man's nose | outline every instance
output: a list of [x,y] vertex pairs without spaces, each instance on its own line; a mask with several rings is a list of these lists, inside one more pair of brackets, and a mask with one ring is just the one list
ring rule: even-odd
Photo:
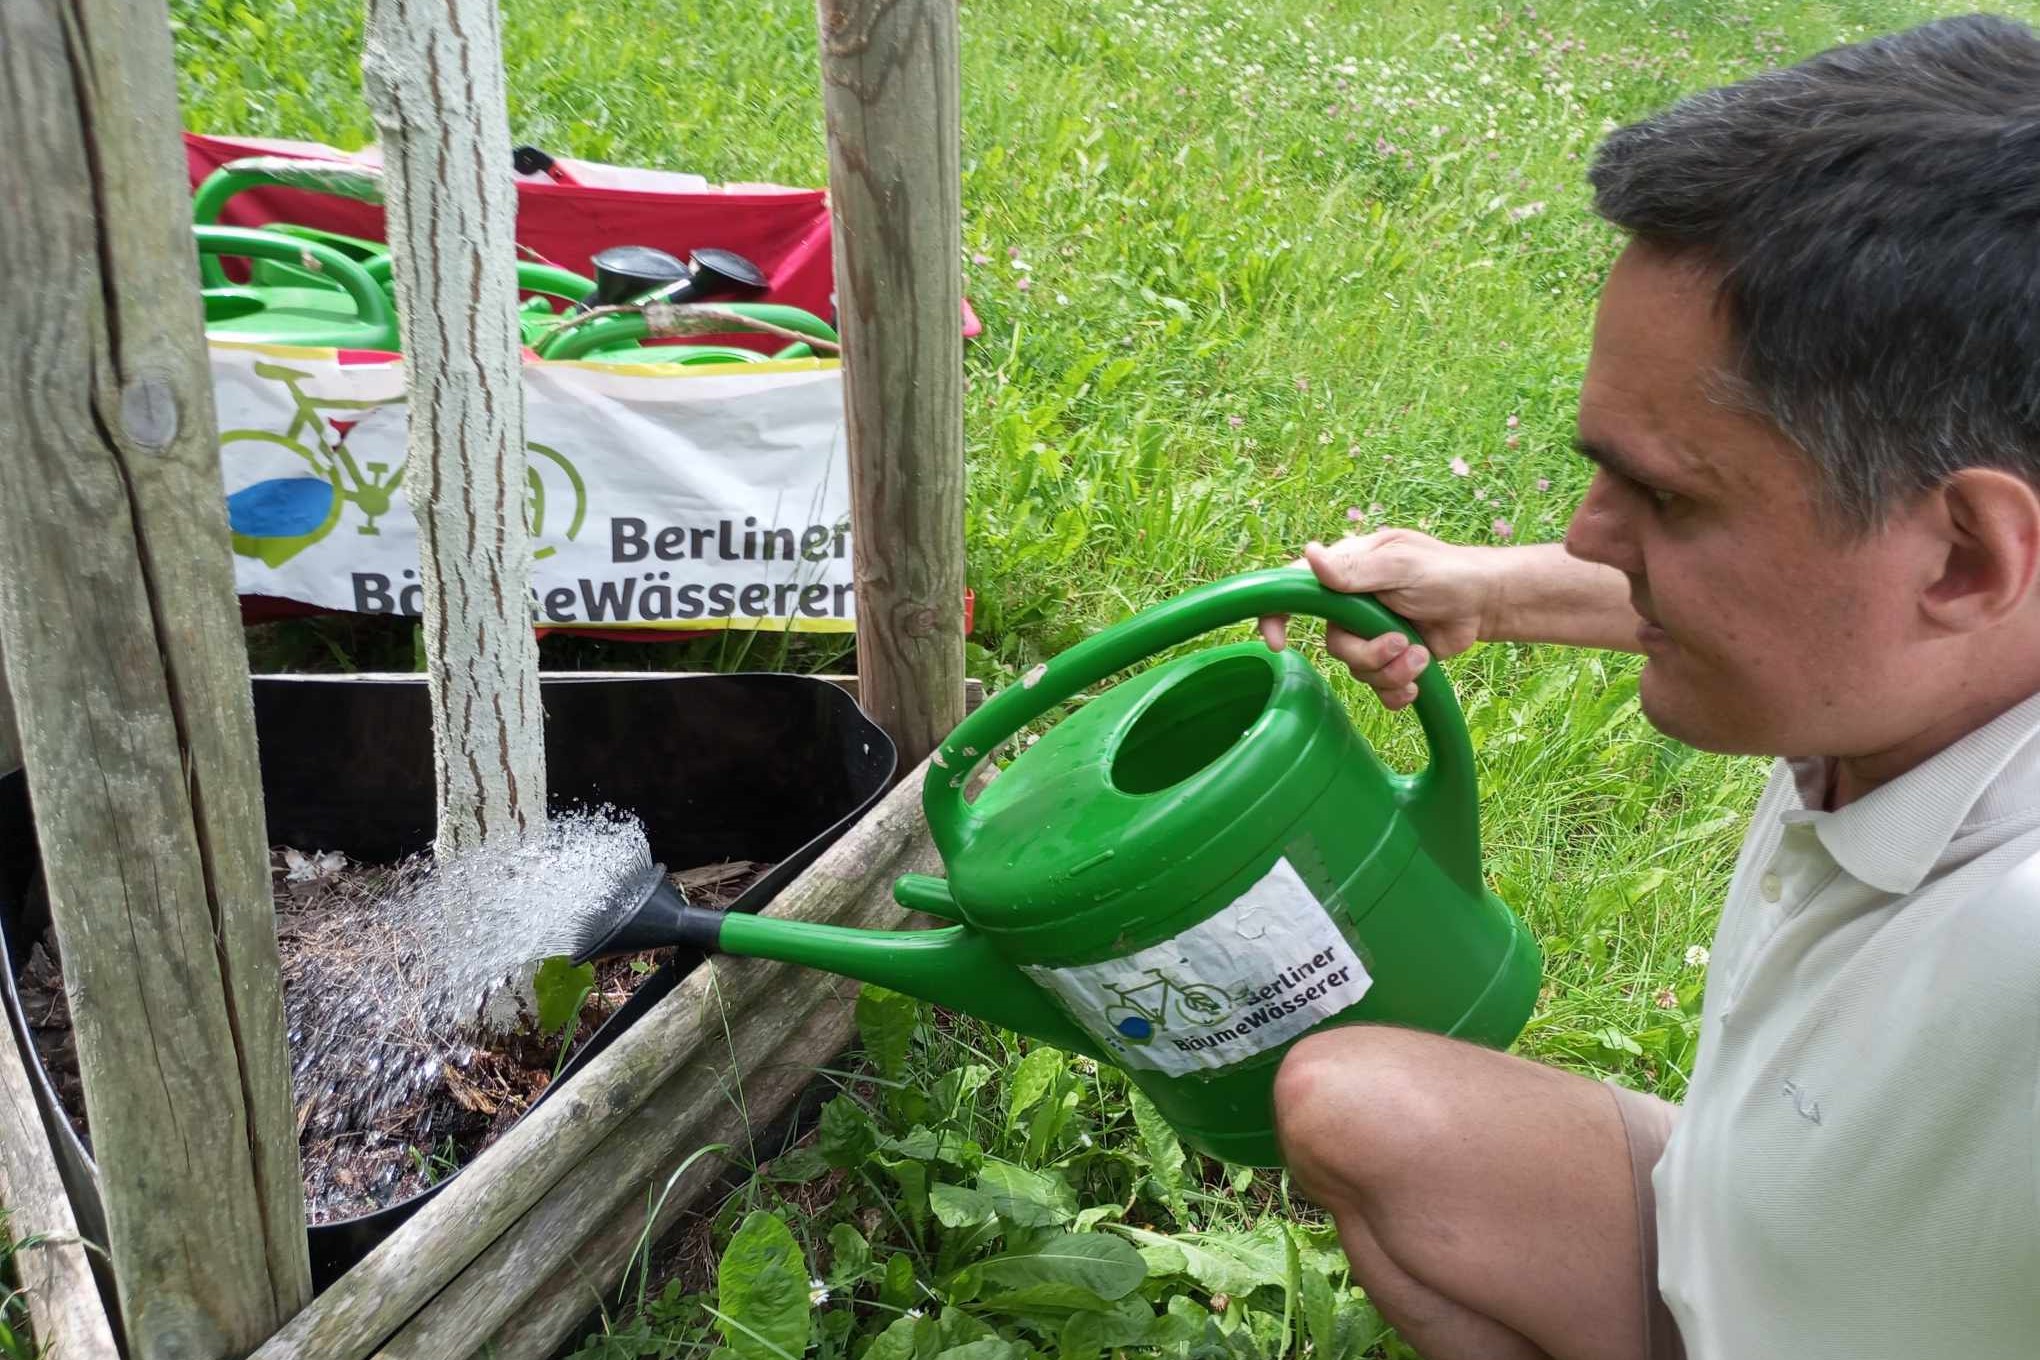
[[1584,498],[1570,520],[1564,540],[1567,552],[1583,560],[1613,567],[1631,576],[1641,574],[1641,555],[1633,530],[1633,511],[1620,491],[1605,472],[1596,471]]

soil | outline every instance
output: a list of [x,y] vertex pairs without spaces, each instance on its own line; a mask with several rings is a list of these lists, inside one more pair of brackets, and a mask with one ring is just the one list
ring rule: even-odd
[[[437,1080],[365,1128],[330,1136],[316,1132],[303,1101],[298,1113],[308,1221],[314,1225],[355,1217],[407,1200],[463,1165],[505,1132],[540,1097],[562,1065],[562,1043],[523,1025],[507,1034],[479,1037],[463,1052],[464,1062],[440,1064]],[[352,865],[331,856],[308,877],[293,881],[289,869],[305,857],[281,848],[274,855],[272,881],[286,999],[294,979],[346,947],[347,930],[321,928],[390,890],[402,870],[394,865]],[[90,1145],[73,1033],[54,934],[46,930],[17,973],[16,986],[40,1061],[78,1135]],[[566,1050],[569,1055],[589,1039],[666,957],[661,951],[603,960]],[[753,861],[731,861],[674,872],[670,876],[693,903],[724,908],[773,866]]]

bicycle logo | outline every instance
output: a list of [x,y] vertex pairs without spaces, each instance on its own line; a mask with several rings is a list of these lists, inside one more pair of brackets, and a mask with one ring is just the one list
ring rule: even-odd
[[[357,534],[380,536],[378,520],[389,512],[404,476],[403,462],[357,461],[347,442],[354,428],[375,410],[402,404],[404,397],[364,400],[312,397],[300,386],[317,375],[273,363],[256,362],[255,375],[283,384],[295,412],[285,432],[241,428],[221,432],[222,452],[235,443],[261,444],[281,449],[304,465],[306,472],[259,480],[227,496],[228,519],[234,552],[276,568],[328,536],[337,528],[349,503],[363,512]],[[552,447],[527,441],[526,525],[534,542],[544,533],[549,498],[540,463],[549,464],[564,479],[570,496],[568,522],[562,536],[569,542],[577,538],[587,518],[587,485],[571,461]],[[534,561],[553,556],[556,545],[535,548]]]
[[1106,1007],[1105,1018],[1116,1033],[1131,1043],[1146,1045],[1170,1018],[1186,1026],[1208,1026],[1224,1020],[1232,1011],[1232,1001],[1221,988],[1204,983],[1184,982],[1171,977],[1158,968],[1145,969],[1146,981],[1129,987],[1107,983],[1104,988],[1118,998],[1118,1004]]

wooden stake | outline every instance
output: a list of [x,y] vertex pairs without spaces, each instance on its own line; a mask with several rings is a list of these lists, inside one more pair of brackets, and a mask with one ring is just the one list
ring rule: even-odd
[[838,327],[843,343],[858,618],[857,649],[862,705],[898,745],[903,770],[915,767],[963,717],[963,486],[959,39],[955,0],[819,0],[821,60],[829,150]]
[[[791,969],[754,960],[719,958],[700,966],[584,1069],[455,1177],[423,1208],[257,1351],[254,1360],[359,1360],[385,1342],[598,1148],[662,1087],[724,1044],[724,1020],[773,1005]],[[768,913],[798,920],[900,922],[906,914],[885,903],[893,878],[913,865],[931,865],[917,771],[782,892]]]
[[15,280],[0,357],[0,630],[73,1018],[125,1332],[137,1357],[241,1355],[310,1297],[310,1280],[253,721],[221,486],[211,380],[199,319],[168,19],[162,0],[5,0],[0,11],[0,225]]
[[516,316],[515,192],[500,50],[498,0],[369,0],[363,62],[364,90],[383,141],[388,232],[407,370],[408,451],[403,480],[418,524],[423,621],[434,721],[439,857],[543,823],[547,809],[537,646],[530,613],[524,404]]
[[0,1206],[8,1211],[4,1230],[22,1245],[13,1259],[18,1283],[27,1304],[31,1338],[44,1354],[64,1360],[118,1360],[118,1351],[38,1109],[24,1060],[9,1028],[0,1023]]

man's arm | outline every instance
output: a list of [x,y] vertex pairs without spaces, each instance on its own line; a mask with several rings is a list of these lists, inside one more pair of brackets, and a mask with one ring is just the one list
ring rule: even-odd
[[[1433,656],[1451,657],[1479,641],[1547,642],[1616,650],[1637,650],[1636,632],[1641,620],[1631,606],[1627,580],[1619,571],[1572,558],[1560,544],[1492,547],[1449,544],[1415,530],[1389,529],[1328,545],[1310,544],[1304,561],[1327,587],[1349,593],[1368,593],[1411,623],[1421,636],[1412,640],[1393,633],[1366,640],[1328,626],[1325,647],[1394,710],[1414,701],[1416,677]],[[1262,636],[1276,650],[1287,644],[1284,618],[1263,619]]]
[[1479,640],[1553,643],[1623,651],[1638,651],[1636,632],[1642,620],[1631,604],[1628,581],[1618,570],[1572,557],[1560,543],[1465,550],[1487,556],[1486,571],[1492,580],[1494,601],[1480,628]]

